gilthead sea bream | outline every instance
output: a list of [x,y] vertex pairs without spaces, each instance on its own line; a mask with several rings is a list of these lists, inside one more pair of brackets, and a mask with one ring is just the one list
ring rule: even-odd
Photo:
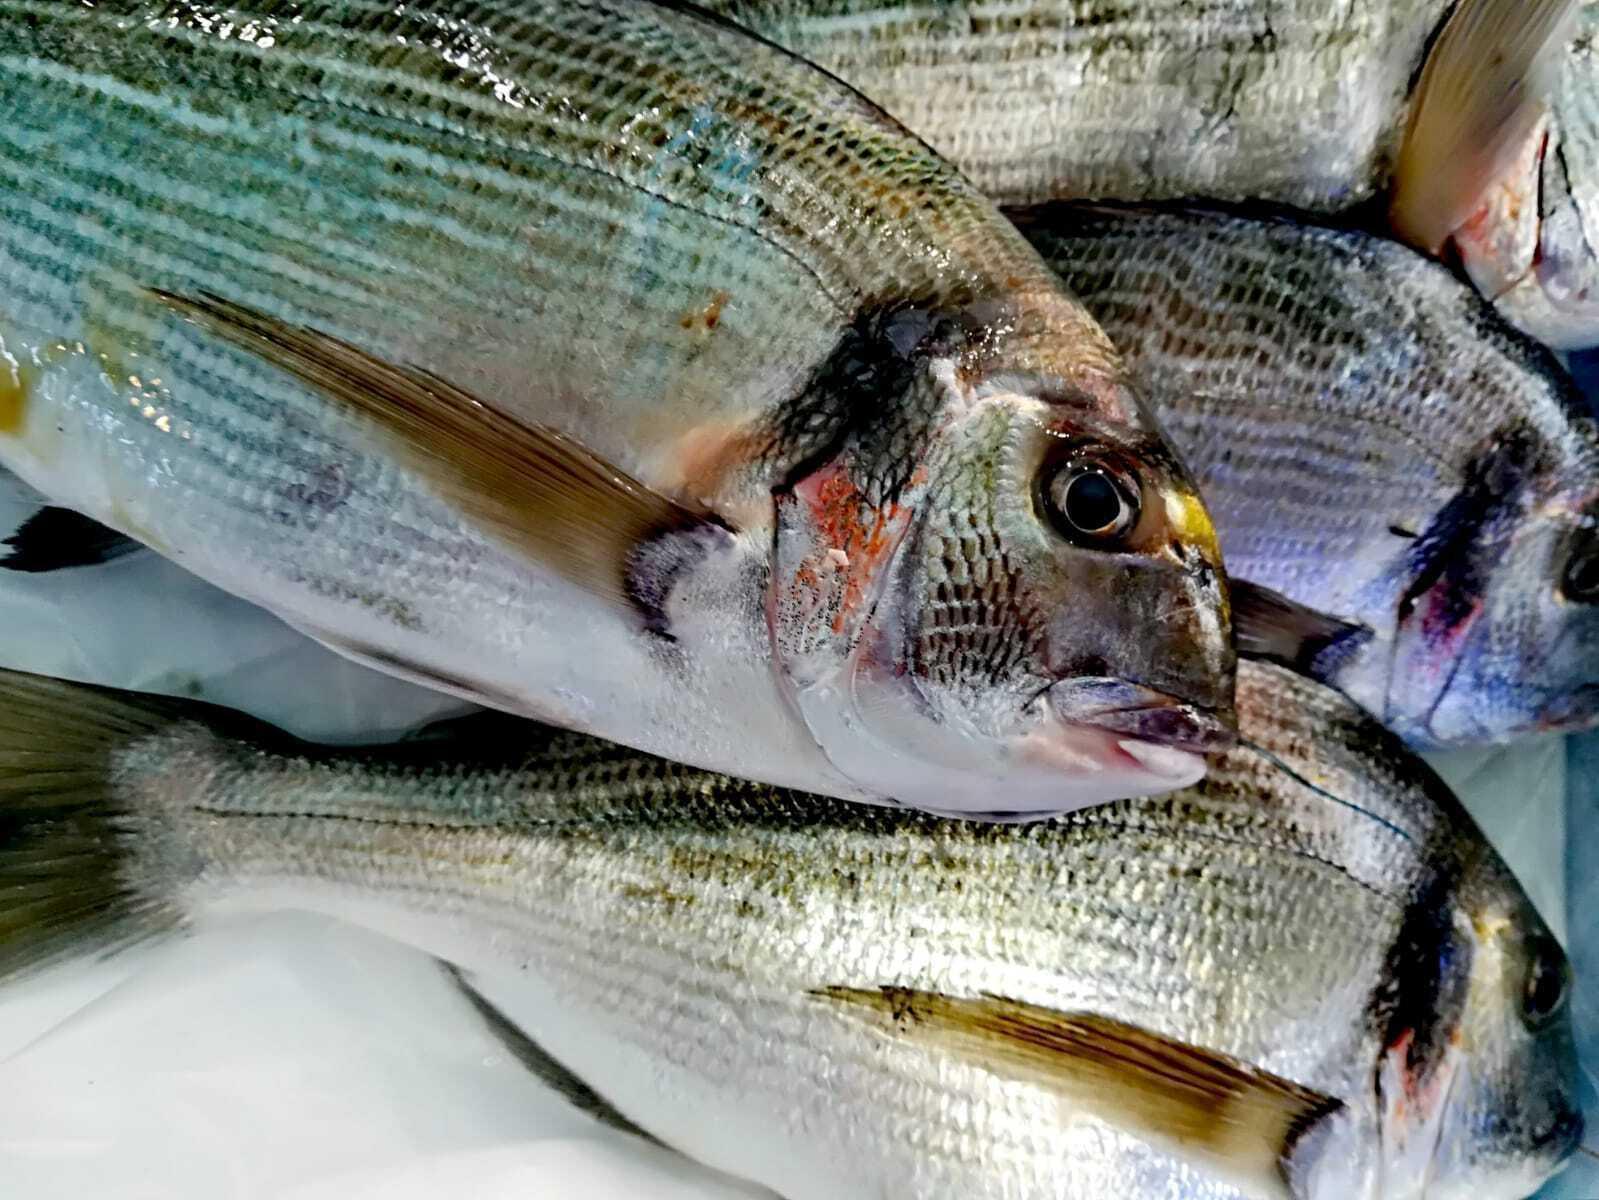
[[1102,333],[1014,229],[960,175],[860,95],[778,49],[684,6],[624,2],[389,5],[358,0],[237,4],[0,2],[0,460],[53,500],[133,536],[354,658],[482,703],[598,734],[683,761],[833,795],[948,809],[1003,792],[1008,813],[1037,814],[1193,781],[1229,734],[1232,663],[1224,582],[1205,510]]
[[580,735],[489,725],[474,735],[359,752],[312,747],[215,710],[16,675],[0,675],[0,978],[58,958],[245,913],[292,908],[344,917],[448,960],[594,1109],[790,1200],[923,1200],[934,1197],[1076,1200],[1155,1196],[1191,1200],[1520,1200],[1561,1165],[1581,1137],[1565,958],[1515,881],[1438,779],[1335,692],[1271,666],[1247,663],[1239,678],[1241,738],[1197,788],[1027,825],[984,825],[782,792],[642,756]]

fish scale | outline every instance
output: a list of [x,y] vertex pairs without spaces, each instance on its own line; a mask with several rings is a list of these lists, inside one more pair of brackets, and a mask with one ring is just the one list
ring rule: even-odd
[[[830,801],[721,777],[552,729],[517,734],[496,718],[410,745],[338,751],[298,743],[207,709],[1,674],[0,789],[0,885],[39,836],[106,823],[97,847],[118,857],[88,883],[111,890],[132,934],[288,905],[354,920],[448,959],[514,1022],[633,1122],[703,1161],[759,1181],[787,1199],[960,1196],[1101,1200],[1111,1194],[1226,1200],[1261,1194],[996,1064],[918,1043],[909,1026],[860,1022],[820,991],[893,987],[946,997],[997,996],[1062,1013],[1101,1013],[1337,1097],[1350,1140],[1326,1151],[1341,1184],[1293,1194],[1316,1200],[1367,1198],[1380,1123],[1419,1119],[1385,1112],[1375,1076],[1389,1054],[1389,985],[1432,1046],[1432,1021],[1471,1049],[1471,1083],[1452,1091],[1445,1142],[1465,1136],[1466,1159],[1440,1158],[1436,1178],[1466,1182],[1485,1200],[1517,1196],[1570,1150],[1540,1132],[1570,1106],[1569,1027],[1528,1039],[1501,972],[1525,970],[1522,940],[1547,936],[1520,891],[1443,787],[1343,698],[1278,668],[1248,664],[1240,677],[1244,744],[1222,755],[1204,785],[1170,796],[1122,802],[1031,826],[988,826]],[[1427,991],[1429,946],[1409,931],[1443,908],[1462,941],[1451,953],[1468,964],[1467,1001],[1458,1012]],[[11,936],[0,953],[0,975],[77,944],[64,923],[22,927],[2,908]],[[104,781],[103,812],[29,771],[27,747],[57,737],[77,780]],[[1485,1139],[1474,1124],[1508,1087],[1529,1106]]]
[[1342,207],[1368,197],[1395,150],[1415,62],[1451,0],[1228,0],[1200,5],[1187,0],[967,0],[961,3],[891,4],[878,0],[715,0],[711,7],[817,62],[870,95],[968,173],[985,190],[1011,204],[1069,197],[1269,199],[1317,210]]

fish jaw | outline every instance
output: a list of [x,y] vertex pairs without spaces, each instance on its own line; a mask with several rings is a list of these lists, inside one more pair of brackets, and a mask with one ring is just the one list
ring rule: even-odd
[[861,671],[848,677],[796,691],[798,707],[836,768],[884,804],[906,803],[938,815],[1000,821],[1041,819],[1130,796],[1162,793],[1194,784],[1204,777],[1208,765],[1202,754],[1111,728],[1063,720],[1041,696],[1027,730],[1000,739],[973,725],[935,718],[907,692],[907,681]]

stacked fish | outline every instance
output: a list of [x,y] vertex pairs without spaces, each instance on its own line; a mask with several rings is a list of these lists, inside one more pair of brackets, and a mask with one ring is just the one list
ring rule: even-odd
[[451,963],[590,1111],[795,1200],[847,1197],[1518,1198],[1537,1190],[1580,1142],[1567,961],[1518,884],[1450,794],[1410,751],[1599,725],[1599,431],[1552,351],[1599,342],[1599,4],[1553,0],[1227,0],[1211,5],[1070,0],[730,0],[709,10],[643,0],[0,1],[0,461],[56,505],[14,537],[13,567],[41,570],[124,552],[129,537],[377,670],[499,711],[396,746],[333,750],[199,704],[0,672],[0,977],[256,909],[325,911],[402,939]]

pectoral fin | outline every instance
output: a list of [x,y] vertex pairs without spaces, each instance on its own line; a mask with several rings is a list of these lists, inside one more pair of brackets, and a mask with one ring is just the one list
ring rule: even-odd
[[1354,649],[1371,638],[1371,629],[1309,608],[1269,588],[1240,579],[1232,579],[1230,585],[1235,642],[1239,655],[1277,662],[1306,675],[1325,675],[1335,664],[1340,653]]
[[145,549],[141,544],[73,510],[46,505],[33,514],[2,544],[11,550],[0,562],[0,568],[16,572],[39,573],[102,564]]
[[447,977],[471,1005],[492,1034],[524,1068],[565,1099],[572,1106],[600,1123],[616,1130],[659,1144],[658,1140],[626,1117],[607,1100],[552,1055],[479,990],[459,967],[440,960],[440,965]]
[[692,510],[660,494],[557,431],[513,418],[428,371],[385,361],[335,337],[205,294],[191,298],[156,290],[152,294],[175,311],[352,408],[372,422],[403,458],[484,532],[571,583],[604,600],[640,611],[652,629],[664,623],[662,570],[681,569],[684,559],[728,538],[728,527],[712,514]]
[[1418,83],[1395,174],[1390,216],[1397,235],[1416,247],[1437,255],[1451,234],[1470,218],[1490,186],[1507,170],[1544,111],[1553,86],[1556,57],[1569,39],[1577,0],[1462,0],[1431,50]]
[[1337,1099],[1226,1057],[1095,1013],[1067,1013],[990,995],[966,998],[900,988],[862,989],[831,986],[815,993],[895,1036],[933,1046],[998,1074],[1053,1090],[1074,1107],[1175,1154],[1198,1161],[1259,1197],[1288,1197],[1296,1148],[1307,1131],[1343,1108]]

